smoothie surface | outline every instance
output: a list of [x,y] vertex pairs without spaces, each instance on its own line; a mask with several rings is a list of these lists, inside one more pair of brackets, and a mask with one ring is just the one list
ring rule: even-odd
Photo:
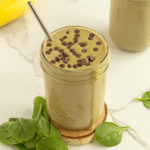
[[86,28],[82,27],[66,27],[58,30],[52,33],[53,41],[45,40],[44,44],[43,45],[43,54],[47,61],[58,68],[66,70],[75,71],[85,70],[93,67],[101,63],[107,54],[107,46],[101,35],[96,32]]

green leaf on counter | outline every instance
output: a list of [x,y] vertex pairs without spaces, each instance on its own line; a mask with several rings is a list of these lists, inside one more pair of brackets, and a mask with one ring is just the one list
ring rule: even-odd
[[143,94],[142,98],[135,98],[135,100],[142,101],[145,107],[150,108],[150,91],[147,91],[147,92]]
[[98,142],[106,146],[113,146],[118,145],[121,141],[122,140],[122,136],[123,132],[129,129],[131,127],[121,127],[115,124],[116,123],[109,122],[105,122],[101,124],[97,127],[95,134],[95,137]]
[[36,130],[36,126],[33,120],[20,118],[15,121],[11,121],[4,123],[1,125],[0,126],[0,141],[6,144],[13,145],[27,141],[31,139],[35,136]]
[[16,147],[20,150],[31,150],[27,148],[23,145],[23,144],[17,144]]
[[34,119],[38,116],[39,112],[39,110],[42,104],[42,110],[41,115],[47,119],[48,120],[49,120],[49,116],[47,110],[46,104],[46,100],[43,98],[39,96],[35,98],[34,101],[34,105],[32,118]]
[[36,150],[68,150],[68,149],[65,143],[60,139],[59,139],[52,137],[45,137],[43,138],[38,142],[36,146]]

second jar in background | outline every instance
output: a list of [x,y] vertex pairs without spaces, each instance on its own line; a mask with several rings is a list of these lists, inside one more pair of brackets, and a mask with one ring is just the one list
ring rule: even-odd
[[124,50],[131,51],[131,52],[142,51],[149,47],[150,45],[150,0],[111,0],[110,22],[110,30],[109,28],[110,35],[115,44],[120,48]]

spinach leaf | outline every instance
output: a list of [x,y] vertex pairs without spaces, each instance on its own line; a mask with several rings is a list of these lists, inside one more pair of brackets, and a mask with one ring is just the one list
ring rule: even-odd
[[117,125],[111,122],[105,122],[101,124],[97,127],[95,134],[95,137],[98,142],[106,146],[113,146],[117,145],[121,142],[122,138],[122,133],[130,128],[131,127],[120,127]]
[[16,147],[20,150],[31,150],[27,148],[23,145],[23,144],[17,144]]
[[50,135],[53,137],[57,138],[62,139],[59,129],[58,129],[54,126],[51,124],[50,127]]
[[42,110],[41,115],[47,119],[48,120],[49,120],[49,116],[47,110],[46,104],[46,100],[43,98],[39,96],[35,98],[34,103],[33,113],[32,118],[35,119],[38,115],[41,104],[42,106]]
[[147,92],[143,94],[142,98],[135,98],[135,100],[142,101],[145,107],[150,108],[150,91],[147,91]]
[[38,142],[36,146],[36,150],[68,150],[67,146],[66,145],[62,140],[52,137],[45,137],[43,138]]
[[9,118],[9,121],[17,121],[19,119],[17,118]]
[[25,147],[26,147],[30,149],[37,147],[36,146],[36,135],[35,137],[28,141],[24,143]]
[[24,142],[25,142],[32,139],[35,135],[37,128],[36,130],[36,125],[34,121],[35,120],[27,119],[19,118],[21,119],[18,119],[19,124],[18,133],[19,136],[17,137],[20,139]]
[[27,141],[31,139],[35,136],[36,130],[36,125],[34,121],[33,120],[20,118],[21,119],[19,119],[15,121],[10,121],[5,123],[1,125],[0,126],[0,141],[6,144],[13,145]]
[[37,128],[40,133],[47,137],[50,135],[50,122],[42,116],[41,115],[37,123]]
[[6,144],[13,145],[17,144],[22,142],[22,140],[18,138],[18,131],[19,125],[18,121],[9,121],[11,122],[2,123],[4,124],[0,125],[0,141]]

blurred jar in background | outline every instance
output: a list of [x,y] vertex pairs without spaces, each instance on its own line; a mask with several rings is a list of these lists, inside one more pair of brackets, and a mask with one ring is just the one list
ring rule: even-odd
[[109,29],[110,35],[114,43],[120,48],[124,50],[134,52],[138,51],[142,51],[149,47],[150,45],[150,0],[111,0],[110,20],[110,27]]

